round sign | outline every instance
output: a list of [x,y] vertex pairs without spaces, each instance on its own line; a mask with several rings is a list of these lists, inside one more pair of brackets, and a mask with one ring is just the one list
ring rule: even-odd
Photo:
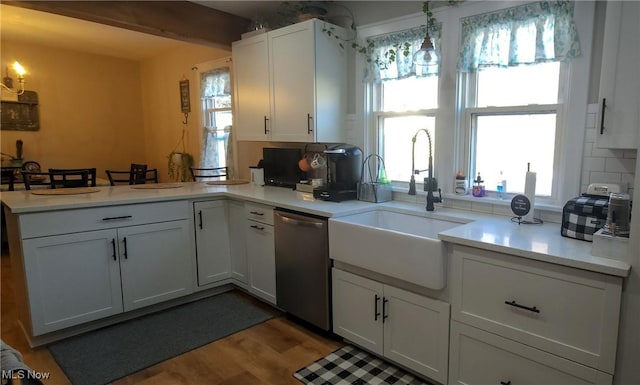
[[521,217],[525,216],[530,211],[531,207],[530,200],[524,195],[520,194],[513,197],[511,204],[511,208],[513,212],[516,216]]

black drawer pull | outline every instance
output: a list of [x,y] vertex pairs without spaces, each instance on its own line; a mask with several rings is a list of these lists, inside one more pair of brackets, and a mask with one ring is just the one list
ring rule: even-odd
[[270,119],[266,116],[264,116],[264,134],[266,135],[269,133],[269,129],[267,127],[267,123],[269,120]]
[[198,214],[199,216],[199,228],[202,229],[203,229],[203,223],[202,214],[202,210],[200,210]]
[[308,134],[311,134],[313,131],[311,120],[312,122],[313,118],[308,112],[307,117],[307,128]]
[[250,227],[260,231],[264,230],[264,227],[256,225],[251,225]]
[[133,217],[131,215],[127,215],[125,216],[112,217],[108,217],[101,219],[104,221],[118,220],[129,219]]
[[601,117],[600,128],[600,134],[602,135],[605,129],[604,125],[605,117],[606,102],[606,98],[603,98],[602,103]]
[[127,241],[127,240],[125,236],[123,239],[124,248],[124,252],[123,254],[126,260],[127,259],[128,259]]
[[503,385],[511,385],[511,381],[510,380],[508,381],[500,381],[500,384]]
[[254,215],[263,216],[264,214],[263,212],[251,211],[250,214]]
[[111,240],[113,253],[112,256],[114,261],[117,260],[116,253],[116,242],[115,238],[112,238],[112,242]]
[[389,300],[384,297],[383,298],[383,303],[382,316],[383,324],[388,317],[387,312],[387,305],[386,305]]
[[519,308],[533,312],[538,313],[540,313],[540,310],[535,307],[537,306],[529,307],[519,304],[514,300],[512,301],[505,301],[505,304]]
[[374,300],[374,321],[378,321],[377,320],[380,315],[380,313],[378,309],[378,303],[380,299],[380,298],[376,293]]

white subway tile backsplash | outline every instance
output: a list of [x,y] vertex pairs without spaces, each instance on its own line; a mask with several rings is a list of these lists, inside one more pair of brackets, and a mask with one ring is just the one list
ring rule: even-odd
[[585,157],[583,160],[583,170],[585,171],[596,172],[600,172],[605,171],[605,168],[606,158],[592,157]]
[[588,104],[585,128],[585,138],[583,160],[581,187],[581,192],[585,191],[587,186],[591,183],[615,183],[620,184],[623,190],[633,190],[634,184],[635,166],[637,154],[637,150],[617,150],[598,148],[595,144],[597,132],[595,127],[599,110],[599,104]]
[[475,202],[476,201],[472,202],[471,210],[474,211],[478,212],[489,213],[489,214],[493,213],[493,206],[491,203]]
[[606,158],[605,167],[604,171],[607,172],[632,173],[636,172],[635,171],[635,159],[615,158]]
[[621,173],[595,172],[590,173],[589,183],[612,183],[621,184]]
[[587,114],[586,121],[586,128],[595,128],[596,115],[594,114]]

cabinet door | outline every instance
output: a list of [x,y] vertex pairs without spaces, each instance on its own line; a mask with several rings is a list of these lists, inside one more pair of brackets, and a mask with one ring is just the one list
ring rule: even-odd
[[449,337],[449,304],[412,293],[390,286],[384,285],[384,298],[387,302],[385,307],[384,332],[384,356],[437,381],[444,384],[447,380]]
[[304,22],[276,30],[269,33],[269,41],[270,51],[269,56],[272,87],[271,95],[273,127],[271,139],[275,141],[315,142],[315,55],[314,30],[312,22]]
[[228,204],[229,232],[231,259],[231,272],[234,279],[244,287],[248,282],[248,269],[247,262],[246,239],[245,229],[244,208],[243,202],[229,201]]
[[451,351],[449,384],[469,385],[500,384],[521,384],[526,385],[549,384],[576,385],[596,384],[603,385],[612,383],[612,376],[608,374],[560,357],[467,325],[453,321],[451,325]]
[[274,232],[273,226],[253,221],[248,220],[245,222],[246,230],[246,236],[247,258],[249,273],[249,291],[255,295],[271,303],[276,304],[276,283],[275,260]]
[[194,202],[195,222],[196,252],[198,279],[198,285],[201,286],[225,279],[231,276],[230,244],[227,217],[227,202],[223,200],[203,202]]
[[600,95],[600,109],[597,123],[596,146],[602,148],[637,148],[639,120],[638,106],[640,105],[639,93],[640,81],[637,73],[640,60],[640,48],[637,42],[637,38],[640,34],[640,3],[632,1],[608,1],[607,6],[604,36],[601,74],[599,91]]
[[120,253],[121,274],[124,306],[125,311],[131,310],[190,294],[193,290],[192,268],[193,254],[190,238],[189,224],[188,220],[161,223],[129,227],[118,229]]
[[23,242],[25,270],[32,323],[33,335],[39,335],[123,312],[123,307],[120,282],[120,270],[117,254],[116,230],[100,230],[66,235],[28,239]]
[[265,140],[269,139],[270,121],[270,105],[269,101],[270,93],[267,33],[233,43],[232,51],[234,78],[234,131],[237,140]]
[[374,353],[383,355],[383,284],[334,268],[332,272],[333,329],[335,333]]

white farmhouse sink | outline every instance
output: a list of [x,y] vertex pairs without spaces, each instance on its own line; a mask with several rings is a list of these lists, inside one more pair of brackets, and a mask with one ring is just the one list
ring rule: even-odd
[[405,214],[382,209],[373,211],[329,219],[329,237],[330,255],[332,259],[416,284],[425,287],[438,290],[446,286],[445,264],[445,248],[441,241],[436,238],[439,232],[464,224],[455,222],[416,215]]

